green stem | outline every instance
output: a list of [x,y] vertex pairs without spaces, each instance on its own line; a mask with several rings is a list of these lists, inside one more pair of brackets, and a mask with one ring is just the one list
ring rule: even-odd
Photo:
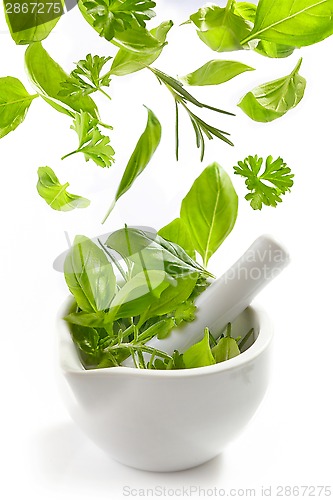
[[290,76],[291,78],[297,73],[298,73],[299,70],[302,64],[303,58],[301,57],[298,62],[295,68],[292,72]]
[[60,159],[63,160],[79,152],[76,150],[74,151],[72,151],[72,152],[65,155]]
[[112,99],[109,94],[106,93],[103,89],[99,88],[96,90],[98,90],[106,97],[111,101]]
[[116,199],[114,199],[107,212],[101,223],[102,224],[104,224],[110,215],[116,203]]
[[143,345],[130,343],[122,343],[114,346],[111,346],[105,350],[107,351],[111,350],[109,351],[117,350],[126,349],[145,352],[149,354],[153,354],[155,352],[157,356],[168,360],[172,359],[172,356],[171,356],[166,353],[155,348]]
[[235,0],[228,0],[227,4],[225,8],[228,13],[231,9],[233,5],[234,1]]
[[251,336],[252,335],[254,334],[254,329],[252,328],[241,340],[238,345],[239,350],[242,351],[242,349]]

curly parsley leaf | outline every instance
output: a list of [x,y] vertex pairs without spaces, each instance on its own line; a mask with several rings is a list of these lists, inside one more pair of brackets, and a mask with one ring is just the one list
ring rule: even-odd
[[121,33],[129,29],[138,27],[145,28],[146,22],[156,15],[152,9],[157,5],[154,1],[148,0],[89,0],[82,2],[88,14],[94,18],[94,26],[100,33],[100,35],[110,41],[115,37],[117,33]]
[[273,161],[273,157],[268,155],[263,171],[263,158],[256,156],[249,156],[243,161],[239,161],[237,166],[234,167],[235,174],[243,176],[247,187],[250,192],[244,198],[250,202],[251,206],[254,210],[261,210],[263,205],[276,207],[278,203],[282,202],[281,196],[289,192],[294,183],[293,180],[294,175],[281,157]]
[[63,90],[59,91],[59,95],[66,96],[77,96],[88,95],[98,91],[102,92],[108,99],[111,99],[109,95],[105,93],[102,87],[109,87],[111,82],[111,70],[107,71],[106,73],[101,75],[104,66],[113,58],[88,54],[84,60],[80,60],[76,65],[76,68],[71,73],[68,81],[62,83]]
[[76,113],[71,128],[76,131],[79,138],[79,145],[76,150],[62,157],[62,160],[76,153],[83,153],[86,161],[92,160],[97,165],[103,168],[110,167],[114,160],[114,150],[110,144],[110,138],[101,133],[98,127],[99,122],[86,112],[79,113]]

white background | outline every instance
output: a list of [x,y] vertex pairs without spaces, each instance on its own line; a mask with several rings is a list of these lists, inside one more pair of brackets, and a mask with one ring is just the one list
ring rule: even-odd
[[[109,170],[102,170],[78,156],[61,162],[59,157],[75,148],[76,138],[67,117],[59,115],[40,99],[34,101],[24,123],[0,142],[1,174],[1,363],[1,491],[7,500],[31,495],[36,499],[121,499],[123,486],[151,488],[157,485],[173,488],[194,485],[210,488],[255,488],[260,498],[262,485],[332,485],[332,319],[332,189],[333,175],[332,152],[332,62],[333,38],[296,52],[286,60],[271,60],[250,52],[215,54],[202,44],[190,26],[178,27],[202,2],[158,1],[158,21],[173,18],[176,24],[169,36],[169,44],[155,66],[174,75],[183,75],[215,57],[242,61],[257,69],[219,87],[193,90],[195,96],[211,104],[237,112],[236,119],[203,113],[212,122],[231,132],[236,146],[231,148],[218,141],[210,142],[204,163],[200,164],[189,123],[183,114],[181,124],[181,158],[177,165],[174,155],[173,100],[148,71],[113,80],[111,85],[112,103],[99,99],[104,121],[113,124],[112,142],[117,152],[117,163]],[[232,175],[240,200],[239,218],[234,230],[212,261],[212,270],[220,274],[262,233],[270,233],[284,242],[292,255],[292,265],[259,298],[276,325],[271,384],[264,402],[244,433],[215,460],[194,470],[175,474],[152,474],[129,469],[112,461],[91,443],[72,423],[63,406],[56,384],[56,337],[54,325],[58,308],[67,295],[62,275],[51,268],[54,258],[66,248],[65,230],[71,239],[77,233],[93,236],[116,229],[125,223],[160,227],[177,216],[181,200],[202,168],[217,160],[230,174],[237,161],[256,153],[262,156],[282,156],[295,173],[295,186],[281,206],[254,212],[243,198],[246,192],[243,180]],[[236,106],[241,96],[256,85],[289,74],[301,55],[304,59],[301,72],[308,82],[305,96],[300,105],[286,116],[270,124],[257,124],[248,119]],[[48,52],[69,72],[73,63],[87,54],[114,55],[114,47],[103,40],[84,22],[75,9],[63,18],[45,44]],[[105,226],[99,224],[113,196],[124,167],[146,122],[144,104],[153,109],[163,124],[163,142],[152,162],[130,192],[123,197]],[[44,165],[52,166],[62,182],[69,181],[73,192],[92,199],[91,208],[65,213],[53,212],[36,193],[36,169]],[[24,48],[13,43],[1,20],[0,75],[19,77],[31,92],[24,70]]]

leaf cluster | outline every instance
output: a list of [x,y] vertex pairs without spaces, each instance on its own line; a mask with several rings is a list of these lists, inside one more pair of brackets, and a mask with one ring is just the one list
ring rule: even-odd
[[84,60],[80,60],[76,65],[76,67],[70,74],[70,78],[66,81],[62,83],[63,90],[60,91],[58,95],[69,96],[89,95],[97,91],[101,91],[106,96],[110,99],[109,95],[102,90],[102,87],[109,87],[111,82],[111,69],[105,73],[101,75],[101,73],[105,65],[113,58],[88,54]]
[[152,9],[156,6],[156,2],[149,0],[88,0],[82,2],[84,6],[87,10],[87,14],[94,18],[94,27],[99,30],[101,35],[110,41],[115,37],[117,33],[121,33],[134,27],[145,28],[146,22],[156,15]]
[[294,183],[293,180],[294,176],[291,172],[291,170],[280,157],[274,160],[272,156],[267,157],[265,164],[263,159],[256,155],[247,157],[244,161],[239,161],[237,166],[234,167],[235,174],[240,175],[246,179],[245,182],[249,192],[245,197],[250,202],[251,206],[254,210],[261,210],[263,205],[276,207],[278,203],[282,202],[281,196],[289,192]]

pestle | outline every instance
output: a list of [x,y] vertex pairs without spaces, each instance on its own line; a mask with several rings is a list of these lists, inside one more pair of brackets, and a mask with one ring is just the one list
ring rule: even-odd
[[[195,303],[197,308],[195,320],[177,329],[173,330],[167,338],[160,340],[156,338],[149,341],[147,345],[163,351],[171,355],[175,349],[182,353],[190,347],[202,339],[204,330],[207,326],[214,338],[218,338],[228,324],[234,321],[250,304],[259,292],[289,264],[289,256],[284,247],[269,235],[263,235],[254,241],[254,242],[237,262],[224,274],[210,285],[197,299]],[[128,358],[122,366],[133,366],[132,358]]]

